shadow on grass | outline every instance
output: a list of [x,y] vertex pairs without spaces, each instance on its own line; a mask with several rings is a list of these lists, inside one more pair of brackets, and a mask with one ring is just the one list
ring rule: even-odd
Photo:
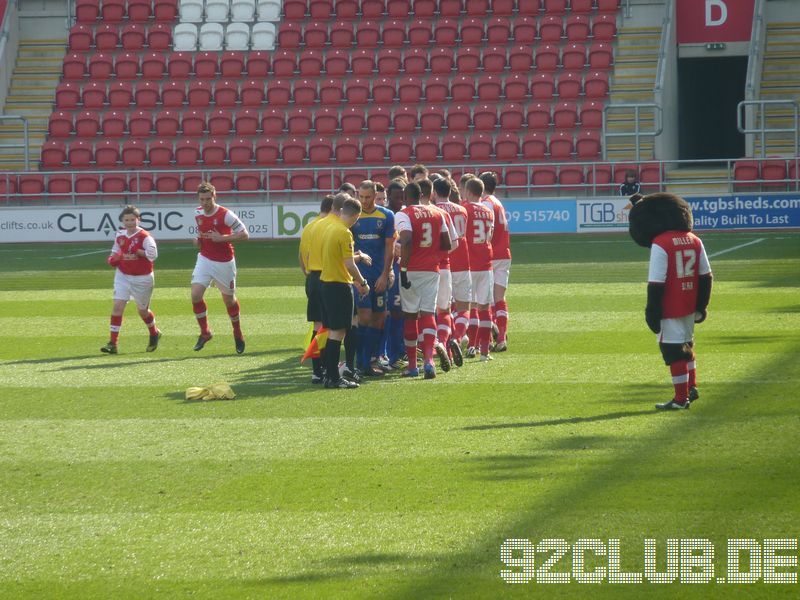
[[638,410],[636,411],[622,411],[584,417],[579,417],[565,418],[536,421],[490,424],[466,426],[461,429],[465,431],[478,431],[504,429],[527,428],[547,427],[568,424],[586,423],[608,421],[654,414],[654,410]]

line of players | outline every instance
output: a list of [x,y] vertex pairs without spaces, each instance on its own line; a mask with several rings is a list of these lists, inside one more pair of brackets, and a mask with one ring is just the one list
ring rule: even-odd
[[[493,360],[489,349],[500,352],[507,350],[508,307],[505,298],[511,261],[508,226],[504,208],[494,194],[498,179],[494,173],[465,174],[457,184],[446,169],[432,174],[424,165],[415,165],[407,173],[403,167],[392,167],[389,172],[390,184],[386,187],[366,179],[357,188],[345,183],[336,195],[324,197],[319,216],[308,224],[301,235],[299,254],[300,267],[306,276],[307,318],[314,323],[314,334],[324,325],[329,331],[329,342],[323,356],[313,361],[312,382],[336,388],[355,388],[364,376],[380,377],[390,370],[401,369],[404,377],[419,377],[418,348],[422,355],[422,368],[425,378],[436,378],[435,355],[443,372],[463,364],[463,352],[468,357],[480,356],[481,361]],[[346,204],[351,210],[356,196],[361,207],[359,215],[343,214]],[[343,369],[338,368],[340,341],[346,350]],[[343,286],[356,287],[349,301]],[[350,238],[342,233],[342,221],[348,226]]]

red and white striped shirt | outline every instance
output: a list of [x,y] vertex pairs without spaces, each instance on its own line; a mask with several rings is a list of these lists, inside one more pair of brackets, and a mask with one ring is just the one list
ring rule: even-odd
[[[129,235],[126,229],[122,229],[117,232],[112,249],[112,255],[121,253],[122,257],[117,266],[119,271],[127,275],[146,275],[153,272],[153,263],[158,255],[157,246],[152,236],[145,229],[138,228],[133,234]],[[135,253],[140,249],[144,250],[146,256],[139,256]]]
[[215,231],[222,235],[228,235],[244,230],[244,225],[237,215],[223,206],[218,205],[215,211],[210,215],[206,215],[202,207],[196,209],[195,218],[198,230],[200,247],[200,254],[206,258],[218,262],[228,262],[234,259],[234,252],[233,245],[229,242],[214,242],[210,239],[203,237],[203,234]]

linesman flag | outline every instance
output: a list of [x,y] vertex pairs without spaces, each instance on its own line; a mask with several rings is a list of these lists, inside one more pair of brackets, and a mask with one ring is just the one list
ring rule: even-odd
[[305,351],[300,360],[301,363],[310,358],[319,358],[321,351],[325,349],[328,337],[328,328],[322,327],[310,341]]

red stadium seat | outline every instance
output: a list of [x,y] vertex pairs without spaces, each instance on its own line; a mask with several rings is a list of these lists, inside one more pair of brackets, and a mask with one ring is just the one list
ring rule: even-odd
[[526,119],[528,128],[532,130],[545,130],[549,129],[551,120],[551,105],[547,103],[534,102],[527,106]]
[[651,163],[644,163],[640,165],[640,177],[639,179],[641,183],[652,183],[660,185],[662,182],[663,177],[662,168],[662,164],[657,162]]
[[448,74],[452,71],[454,64],[454,51],[450,48],[442,48],[438,47],[431,50],[429,62],[431,73],[436,74]]
[[200,110],[191,110],[182,114],[181,126],[184,136],[191,137],[201,137],[205,134],[206,124],[206,116],[204,112]]
[[620,0],[597,0],[597,8],[598,12],[609,12],[614,13],[619,10]]
[[411,12],[411,8],[409,0],[388,0],[387,5],[387,13],[391,18],[398,19],[407,18]]
[[380,50],[377,59],[377,69],[379,74],[385,76],[395,76],[400,73],[402,65],[402,58],[400,50],[390,48]]
[[498,123],[497,107],[496,104],[485,104],[475,107],[473,115],[473,123],[476,131],[492,131],[497,127]]
[[283,77],[288,76],[292,76],[297,69],[297,55],[293,51],[282,49],[274,51],[272,58],[272,67],[274,75]]
[[136,22],[145,22],[149,20],[152,13],[151,9],[153,2],[150,0],[128,0],[127,13],[129,21]]
[[616,185],[620,185],[625,181],[626,175],[628,171],[633,171],[638,179],[638,165],[631,163],[615,163],[613,171],[613,180]]
[[515,6],[515,0],[494,0],[491,4],[492,14],[496,16],[510,16],[513,14]]
[[404,21],[394,20],[384,22],[382,33],[383,48],[400,48],[405,44],[406,38],[406,27]]
[[490,0],[466,0],[465,11],[468,16],[485,17],[488,13],[490,5]]
[[100,117],[98,111],[83,111],[76,116],[75,121],[75,132],[78,137],[88,138],[96,137],[100,129]]
[[351,57],[351,68],[354,75],[371,75],[375,67],[375,54],[374,50],[368,49],[362,49],[354,52]]
[[759,168],[759,164],[757,161],[749,160],[739,160],[734,163],[734,178],[737,183],[737,187],[743,187],[742,184],[752,183],[757,182],[760,177]]
[[410,161],[413,154],[413,147],[409,137],[401,135],[392,137],[391,143],[388,146],[389,161],[395,164],[408,164]]
[[150,49],[156,51],[165,51],[169,49],[172,43],[172,29],[170,25],[161,23],[157,23],[151,26],[150,26],[147,32],[147,43]]
[[400,133],[407,133],[414,132],[418,125],[418,115],[416,107],[406,106],[400,106],[395,110],[393,118],[394,128],[395,132]]
[[491,159],[493,148],[492,138],[489,134],[483,133],[475,133],[469,138],[468,145],[468,150],[470,161],[487,161]]
[[173,145],[171,141],[160,139],[151,142],[148,151],[148,158],[151,168],[162,168],[171,166],[173,159]]
[[363,159],[365,162],[378,163],[383,163],[386,153],[386,140],[384,137],[376,136],[371,136],[363,141],[362,150]]
[[398,94],[400,103],[407,104],[418,104],[421,102],[422,94],[422,85],[419,78],[414,76],[407,76],[400,79],[398,86]]
[[124,54],[118,55],[114,66],[117,79],[126,80],[132,80],[138,78],[139,68],[139,59],[137,55],[132,53],[122,53]]
[[373,82],[372,92],[373,102],[377,104],[393,104],[397,93],[396,80],[393,78],[387,78],[383,77]]
[[91,200],[93,196],[97,194],[100,190],[100,176],[96,174],[78,174],[75,178],[75,192],[78,194],[90,194],[89,198],[78,196],[78,201],[86,201]]
[[210,135],[219,136],[227,136],[233,132],[233,116],[230,110],[220,108],[211,112],[208,118],[208,129]]
[[[547,188],[554,186],[557,182],[556,167],[545,165],[535,165],[533,169],[532,179],[531,183],[535,186]],[[552,191],[549,189],[539,190],[539,193],[548,193]]]
[[359,12],[359,5],[358,0],[336,0],[334,7],[335,16],[339,19],[356,19]]
[[111,54],[101,53],[97,53],[90,56],[89,61],[88,71],[90,79],[99,80],[104,80],[110,78],[113,72],[113,60]]
[[134,93],[134,100],[137,107],[143,109],[153,108],[159,103],[160,97],[158,85],[150,81],[142,81],[137,84]]
[[49,136],[59,138],[65,138],[70,136],[73,132],[73,118],[71,113],[60,111],[51,113],[48,122],[48,132]]
[[441,16],[456,17],[460,16],[463,6],[463,0],[439,0],[439,12]]
[[256,140],[255,160],[257,165],[262,166],[270,166],[277,163],[279,156],[279,148],[277,143],[273,140],[261,139]]
[[175,79],[184,80],[189,78],[192,70],[192,58],[193,54],[188,52],[177,52],[170,55],[168,66],[168,74],[170,79]]
[[[444,129],[445,115],[443,108],[436,106],[427,105],[422,108],[422,111],[420,117],[420,127],[422,132],[429,133],[438,133]],[[469,115],[467,115],[467,119],[469,120]]]
[[199,80],[191,82],[188,87],[188,92],[187,96],[189,108],[206,108],[210,106],[212,97],[212,87],[210,81]]
[[453,81],[451,86],[450,93],[453,101],[460,102],[467,102],[472,101],[476,94],[475,87],[475,81],[470,75],[458,75]]
[[590,32],[590,27],[589,18],[584,15],[578,15],[574,14],[566,18],[564,31],[566,38],[571,42],[584,42],[589,38]]
[[447,115],[446,119],[447,131],[468,131],[472,123],[470,106],[454,104],[450,104],[447,109]]
[[155,191],[162,193],[175,193],[181,190],[181,172],[165,172],[157,174],[155,182]]
[[343,100],[343,84],[341,79],[337,79],[333,80],[325,80],[320,83],[320,103],[324,105],[337,105]]
[[256,135],[259,123],[259,116],[257,110],[249,109],[243,109],[235,112],[235,134],[241,136]]
[[574,142],[572,132],[556,131],[551,135],[549,147],[551,159],[556,160],[561,160],[570,159],[572,155]]
[[553,108],[553,121],[556,129],[575,129],[578,120],[577,107],[574,102],[566,101],[561,101]]
[[609,78],[607,73],[597,71],[599,72],[592,72],[586,75],[584,86],[585,95],[587,99],[597,99],[607,97],[609,92]]
[[562,15],[566,13],[567,9],[567,0],[544,0],[544,9],[547,14],[553,14]]
[[479,47],[463,47],[459,49],[456,58],[456,68],[457,72],[462,74],[469,73],[475,73],[479,71],[481,67],[481,52]]
[[356,78],[352,78],[347,80],[345,92],[348,104],[360,105],[368,103],[370,96],[370,83],[368,79]]
[[385,106],[377,105],[369,108],[366,117],[366,124],[367,128],[370,133],[380,133],[384,134],[388,133],[391,125],[391,109]]
[[160,137],[177,137],[180,123],[180,116],[178,112],[170,110],[162,110],[155,116],[155,128],[156,134]]
[[306,23],[303,34],[304,43],[306,48],[324,48],[327,42],[328,30],[327,24],[323,22],[315,22],[314,21]]
[[547,147],[546,135],[539,132],[530,132],[524,135],[522,142],[522,152],[524,160],[535,161],[542,160],[545,158]]
[[532,17],[524,16],[522,17],[518,17],[514,22],[513,32],[514,42],[518,45],[531,45],[535,43],[537,34],[536,20]]
[[213,138],[203,143],[201,154],[204,166],[223,166],[227,156],[227,150],[226,143],[222,140],[215,138]]
[[104,24],[96,26],[94,39],[95,45],[97,50],[102,52],[115,50],[119,44],[119,31],[116,25]]
[[591,128],[598,129],[602,127],[603,104],[597,101],[590,100],[585,102],[581,105],[580,114],[580,118],[582,129]]
[[72,175],[66,174],[50,174],[47,179],[47,191],[49,195],[62,195],[71,194],[73,190],[73,179]]
[[43,168],[61,168],[66,161],[66,147],[64,143],[58,140],[48,140],[42,145],[41,156],[41,160]]
[[530,47],[524,45],[512,47],[509,53],[509,67],[512,72],[521,73],[527,73],[531,71],[533,67],[533,52]]
[[182,108],[186,99],[186,88],[183,82],[170,81],[164,85],[161,96],[161,100],[164,107],[175,108]]
[[591,130],[581,131],[577,134],[575,147],[578,160],[595,160],[600,157],[601,145],[600,136],[598,132]]
[[410,22],[408,28],[408,42],[413,47],[428,47],[433,37],[433,28],[430,20],[415,20]]
[[106,88],[105,84],[92,81],[84,85],[81,94],[82,102],[85,108],[99,109],[104,106],[106,98]]
[[349,52],[339,49],[335,49],[327,52],[325,58],[325,71],[328,76],[344,76],[347,72],[350,66],[349,60],[350,56]]
[[613,15],[607,15],[603,14],[595,17],[592,23],[592,35],[595,41],[604,41],[611,42],[616,36],[616,17]]
[[218,54],[215,52],[202,52],[195,55],[195,74],[197,78],[211,79],[217,77],[218,65]]
[[374,48],[378,46],[380,41],[380,31],[379,27],[376,23],[360,21],[357,25],[355,36],[356,36],[356,46],[360,48]]
[[177,141],[175,148],[175,162],[177,167],[191,168],[195,168],[199,162],[200,156],[200,149],[199,144],[196,140],[188,139],[182,139]]
[[298,69],[301,76],[310,77],[318,77],[321,73],[323,69],[323,59],[319,50],[313,49],[306,49],[299,54],[298,61]]
[[584,167],[580,165],[562,165],[558,171],[558,183],[563,188],[567,188],[563,191],[572,190],[580,190],[584,180]]
[[442,161],[463,162],[466,160],[467,151],[467,147],[464,134],[447,134],[442,141]]
[[[123,142],[122,153],[122,157],[123,165],[127,168],[143,168],[146,155],[146,145],[142,140],[130,139]],[[131,191],[135,191],[133,187]]]
[[236,190],[240,192],[252,192],[259,191],[262,187],[261,175],[259,172],[251,171],[239,171],[236,175]]
[[314,129],[319,134],[331,134],[337,131],[339,122],[337,110],[329,107],[321,107],[316,112],[314,116]]
[[537,47],[535,57],[535,63],[537,71],[544,72],[554,72],[558,69],[559,61],[559,50],[558,46],[550,44],[543,44]]
[[344,109],[340,117],[340,123],[343,134],[360,134],[365,127],[365,116],[362,108],[355,106],[351,106]]
[[337,163],[344,165],[356,163],[359,157],[359,146],[357,138],[347,137],[341,137],[336,140],[336,144],[334,150],[334,155]]
[[574,14],[587,14],[593,11],[594,5],[594,0],[571,0],[571,12]]
[[89,167],[93,159],[93,150],[91,142],[80,140],[76,140],[69,146],[68,155],[68,161],[70,168],[76,169]]
[[333,14],[333,0],[310,0],[309,5],[309,13],[312,19],[323,20],[329,19]]
[[444,18],[440,18],[433,30],[433,35],[437,46],[442,47],[454,47],[459,37],[459,27],[457,19]]
[[289,111],[287,117],[287,122],[288,132],[293,135],[307,135],[310,133],[312,126],[312,115],[309,109],[301,107],[297,107]]
[[482,43],[484,36],[484,27],[482,19],[472,18],[466,18],[461,24],[460,34],[462,45],[479,45]]
[[568,70],[577,71],[583,70],[587,62],[585,45],[573,43],[568,45],[563,49],[562,56],[562,61],[564,69]]
[[[504,92],[507,100],[514,101],[522,101],[528,96],[529,88],[529,82],[527,76],[519,74],[514,74],[506,78]],[[549,77],[545,74],[542,74],[542,77]],[[552,88],[552,78],[550,78],[551,86]]]
[[479,100],[483,102],[495,102],[499,100],[502,93],[502,79],[497,75],[492,75],[491,74],[482,76],[478,81],[477,86],[477,95]]
[[284,106],[290,104],[291,94],[291,85],[289,81],[280,79],[268,79],[267,96],[267,104],[275,106]]
[[19,194],[27,196],[27,199],[39,199],[39,195],[44,192],[44,176],[40,174],[21,175],[19,179],[18,190]]
[[761,179],[766,180],[762,185],[765,187],[776,188],[780,189],[781,187],[785,188],[787,176],[787,164],[785,159],[770,159],[761,161]]
[[367,19],[379,19],[384,16],[385,0],[361,0],[361,8],[362,18]]
[[229,148],[228,155],[231,166],[249,166],[254,158],[253,143],[250,139],[240,139],[231,141]]
[[295,190],[308,190],[314,188],[314,172],[312,171],[301,170],[291,171],[290,189]]
[[282,159],[285,164],[294,165],[303,163],[306,157],[306,141],[300,138],[294,137],[284,141],[282,148]]
[[557,91],[560,100],[574,100],[580,97],[581,90],[581,80],[580,76],[573,72],[563,72],[558,76]]
[[525,122],[525,119],[523,109],[521,105],[516,103],[509,103],[499,108],[499,118],[500,128],[504,131],[518,131],[522,129]]
[[122,193],[126,191],[128,187],[127,182],[127,175],[120,173],[108,173],[103,175],[101,185],[101,191],[107,195],[117,193]]
[[99,0],[77,0],[76,5],[76,18],[79,23],[86,23],[93,24],[98,19],[100,12],[100,5]]
[[163,53],[151,52],[144,55],[141,62],[142,76],[144,79],[158,80],[163,78],[166,71],[166,62]]
[[249,78],[265,77],[269,74],[270,66],[270,53],[262,51],[258,51],[254,52],[250,52],[247,56],[247,73]]
[[309,159],[312,164],[326,164],[330,162],[333,156],[333,148],[330,138],[316,137],[309,140]]
[[607,70],[612,68],[613,64],[613,51],[610,45],[605,43],[597,42],[590,45],[588,60],[590,69],[595,70]]
[[137,110],[130,115],[129,120],[129,132],[132,137],[149,137],[153,128],[153,115],[151,111],[147,110]]
[[348,48],[352,46],[355,38],[353,23],[348,21],[339,21],[331,26],[330,33],[330,43],[333,48]]
[[224,52],[220,61],[220,68],[221,76],[226,78],[237,79],[241,78],[244,70],[244,59],[241,52],[231,52]]
[[156,21],[167,22],[172,22],[176,19],[178,12],[178,0],[153,0],[153,13]]
[[534,76],[531,85],[531,95],[534,100],[545,101],[552,101],[555,90],[555,87],[552,75],[548,73],[540,73],[535,75]]
[[517,159],[520,149],[520,143],[517,134],[510,132],[501,132],[495,141],[495,150],[497,161],[508,162],[514,161]]
[[144,26],[137,23],[133,23],[125,26],[121,34],[121,43],[124,50],[128,52],[141,52],[144,47],[146,38]]
[[[449,82],[447,77],[435,76],[428,79],[425,84],[425,98],[429,103],[434,102],[438,103],[446,101],[450,93],[449,86]],[[470,100],[473,100],[470,95]]]
[[203,178],[200,174],[196,173],[184,173],[183,178],[182,187],[183,191],[195,193]]
[[494,46],[483,49],[482,62],[483,71],[489,73],[501,73],[505,71],[506,65],[506,49],[502,46]]
[[591,185],[591,192],[601,194],[609,194],[615,192],[611,184],[612,180],[612,170],[610,165],[606,164],[595,164],[587,167],[586,174],[586,183]]
[[285,19],[289,20],[300,21],[305,19],[308,6],[308,0],[286,0],[283,2],[284,14]]
[[214,101],[217,106],[221,108],[235,106],[237,102],[238,91],[236,81],[230,80],[223,80],[217,82],[214,88]]
[[112,22],[117,23],[122,21],[126,12],[126,0],[103,0],[101,11],[102,21],[111,23]]
[[57,85],[55,98],[56,104],[56,108],[61,109],[73,109],[77,107],[80,101],[80,86],[71,82],[63,82]]
[[518,0],[518,11],[520,15],[535,15],[539,12],[542,7],[542,0]]
[[261,116],[261,128],[265,136],[266,135],[280,135],[286,128],[286,113],[284,109],[271,108],[264,111]]
[[414,151],[417,162],[433,162],[437,160],[439,153],[439,140],[437,136],[427,135],[423,135],[415,139]]
[[260,80],[249,80],[242,83],[241,90],[240,99],[242,106],[253,107],[259,107],[265,100],[264,82]]

